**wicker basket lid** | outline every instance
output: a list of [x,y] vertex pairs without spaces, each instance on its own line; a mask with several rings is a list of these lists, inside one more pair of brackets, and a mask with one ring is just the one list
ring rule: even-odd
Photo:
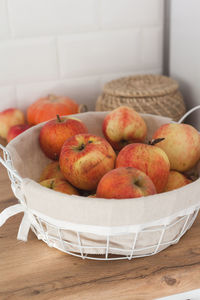
[[104,87],[104,93],[109,94],[114,96],[133,97],[145,97],[154,96],[152,97],[167,95],[165,94],[170,94],[178,90],[178,83],[171,78],[165,76],[159,75],[155,75],[151,74],[149,75],[141,75],[125,77],[110,81]]

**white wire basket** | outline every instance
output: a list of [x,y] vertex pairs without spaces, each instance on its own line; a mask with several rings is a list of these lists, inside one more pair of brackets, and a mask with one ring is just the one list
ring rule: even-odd
[[[192,225],[199,211],[200,206],[200,202],[197,198],[189,205],[177,211],[169,216],[149,222],[130,225],[110,226],[100,226],[68,222],[56,219],[46,214],[30,208],[27,202],[22,185],[24,178],[22,178],[13,166],[12,158],[7,148],[0,146],[3,151],[3,158],[0,158],[0,162],[6,167],[11,182],[11,186],[14,194],[19,201],[19,203],[8,208],[0,213],[0,227],[4,224],[8,218],[20,212],[25,212],[20,225],[17,238],[26,242],[30,227],[38,239],[42,240],[50,246],[58,249],[64,252],[78,257],[97,260],[110,260],[129,259],[153,255],[163,250],[169,246],[177,243],[185,233]],[[199,105],[188,112],[179,122],[180,123],[192,112],[200,108]],[[200,179],[199,179],[190,185],[191,194],[193,184],[200,189]],[[91,198],[86,201],[94,201]],[[173,195],[173,191],[168,194]]]

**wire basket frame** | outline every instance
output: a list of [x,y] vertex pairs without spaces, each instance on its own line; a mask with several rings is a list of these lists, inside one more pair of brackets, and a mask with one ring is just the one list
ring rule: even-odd
[[[103,244],[95,245],[95,249],[99,249],[105,254],[97,255],[89,254],[87,249],[94,248],[86,244],[82,243],[82,237],[83,232],[74,231],[74,235],[76,235],[76,239],[74,242],[66,240],[65,239],[62,234],[63,231],[67,232],[67,228],[61,228],[50,224],[37,216],[35,216],[38,224],[37,229],[34,225],[32,229],[39,239],[43,240],[46,243],[51,247],[54,247],[68,254],[79,257],[83,259],[106,260],[113,260],[126,259],[130,260],[134,258],[149,256],[153,255],[158,253],[172,244],[176,244],[185,233],[192,225],[199,211],[199,207],[192,212],[179,218],[172,223],[168,225],[164,224],[158,228],[152,228],[148,226],[138,231],[133,232],[132,235],[131,247],[129,249],[125,249],[114,247],[110,241],[110,239],[113,237],[105,234]],[[151,233],[159,233],[159,235],[157,243],[147,247],[137,247],[138,236],[146,232]],[[168,229],[178,224],[181,223],[180,231],[176,237],[166,242],[163,239]],[[49,232],[49,228],[53,229],[56,234],[52,235]],[[115,239],[117,236],[115,234]],[[102,235],[100,238],[102,239]]]
[[[114,231],[110,231],[107,227],[101,227],[101,234],[91,226],[87,226],[87,232],[81,224],[70,224],[66,223],[61,226],[53,219],[36,211],[29,209],[26,204],[26,200],[21,187],[22,179],[13,167],[12,160],[7,149],[0,145],[0,147],[3,151],[3,160],[0,156],[0,161],[7,169],[13,191],[20,204],[11,207],[4,210],[0,215],[0,226],[11,216],[19,212],[24,211],[24,216],[18,232],[18,239],[27,240],[29,228],[34,232],[38,239],[47,243],[49,247],[53,247],[68,254],[86,259],[97,260],[117,260],[126,259],[130,260],[134,258],[144,257],[154,255],[171,245],[178,243],[180,239],[192,225],[200,209],[200,203],[195,206],[179,212],[169,217],[145,224],[140,224],[133,226],[127,230],[127,226],[122,226]],[[116,241],[120,238],[126,239],[129,246],[125,248],[121,247]],[[141,241],[147,237],[151,237],[152,242],[146,247]],[[91,235],[94,240],[94,244],[89,243],[89,241],[86,237],[86,233]],[[93,254],[93,249],[97,250],[98,254]],[[193,111],[200,108],[200,106],[192,110]],[[175,229],[175,234],[170,233]]]

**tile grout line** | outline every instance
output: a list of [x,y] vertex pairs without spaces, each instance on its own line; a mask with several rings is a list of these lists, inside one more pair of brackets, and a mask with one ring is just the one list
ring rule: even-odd
[[12,23],[9,19],[9,30],[11,35],[12,33],[12,36],[5,38],[0,39],[3,41],[8,41],[11,39],[15,41],[33,40],[48,39],[55,37],[57,38],[61,37],[62,38],[75,36],[82,35],[99,34],[102,33],[102,34],[106,33],[110,34],[120,32],[126,32],[139,30],[144,29],[162,29],[163,25],[162,24],[156,25],[150,25],[146,24],[138,25],[140,24],[124,27],[117,27],[101,28],[92,30],[80,31],[74,31],[63,33],[58,33],[56,36],[52,34],[46,34],[27,36],[14,36],[14,32],[13,27],[11,24]]
[[[56,82],[56,83],[65,81],[82,80],[89,80],[93,78],[98,79],[98,78],[102,80],[105,77],[112,75],[114,76],[117,75],[121,76],[121,74],[124,74],[124,76],[131,74],[136,75],[136,72],[126,71],[124,72],[112,72],[99,74],[95,74],[88,76],[82,76],[68,77],[60,78],[52,80],[46,80],[46,79],[38,81],[30,82],[22,82],[18,84],[14,85],[10,84],[5,84],[1,85],[0,83],[0,88],[11,87],[15,87],[17,90],[18,86],[24,86],[42,84],[40,85],[47,83],[52,83]],[[146,73],[144,72],[159,72],[161,71],[161,67],[159,68],[151,68],[151,67],[149,68],[137,69],[137,73],[144,74]]]
[[11,20],[11,16],[10,11],[9,2],[8,0],[4,0],[6,1],[6,10],[7,14],[8,24],[10,36],[11,39],[15,38],[14,37],[14,33],[13,26]]

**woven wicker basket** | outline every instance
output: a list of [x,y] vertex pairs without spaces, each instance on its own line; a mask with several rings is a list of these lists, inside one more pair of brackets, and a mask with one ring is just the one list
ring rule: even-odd
[[165,76],[157,75],[140,75],[136,76],[125,77],[115,80],[109,82],[104,86],[103,93],[98,99],[96,105],[96,111],[105,111],[112,110],[120,106],[124,105],[132,107],[139,113],[148,113],[156,115],[160,115],[168,117],[176,121],[178,120],[185,114],[186,110],[182,95],[179,91],[179,87],[177,82],[171,78]]

